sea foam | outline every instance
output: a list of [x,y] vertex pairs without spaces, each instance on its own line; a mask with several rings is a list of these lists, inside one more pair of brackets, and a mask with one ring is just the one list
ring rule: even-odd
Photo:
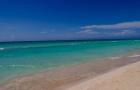
[[140,55],[136,54],[137,55],[127,56],[129,57],[133,57],[131,58],[136,57],[140,57]]

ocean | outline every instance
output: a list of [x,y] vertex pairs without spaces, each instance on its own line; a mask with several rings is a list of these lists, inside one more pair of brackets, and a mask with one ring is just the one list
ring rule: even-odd
[[28,42],[6,42],[0,43],[0,82],[8,80],[18,76],[26,75],[35,73],[40,72],[45,70],[54,69],[59,67],[82,63],[90,61],[99,60],[125,55],[130,53],[135,52],[140,50],[140,40],[110,40],[92,41],[88,41],[84,40],[86,41],[52,41]]

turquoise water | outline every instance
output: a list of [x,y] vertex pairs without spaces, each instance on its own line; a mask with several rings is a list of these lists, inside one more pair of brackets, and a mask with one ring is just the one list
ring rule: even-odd
[[74,41],[68,42],[64,41],[58,42],[22,42],[4,43],[0,43],[0,81],[7,80],[16,76],[32,73],[34,73],[48,69],[55,68],[60,66],[64,66],[68,65],[73,64],[90,61],[93,60],[97,60],[101,58],[107,58],[115,56],[121,55],[138,50],[140,50],[140,40],[125,40],[119,41],[120,40],[116,41]]

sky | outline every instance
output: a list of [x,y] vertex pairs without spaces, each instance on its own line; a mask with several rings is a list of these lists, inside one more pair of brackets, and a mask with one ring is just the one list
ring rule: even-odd
[[136,38],[140,38],[140,1],[138,0],[0,0],[0,40],[1,42],[6,41],[18,41],[51,40],[59,40],[90,39],[111,39]]

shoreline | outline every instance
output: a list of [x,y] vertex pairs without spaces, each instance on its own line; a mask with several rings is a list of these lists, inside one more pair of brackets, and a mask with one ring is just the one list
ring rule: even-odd
[[55,90],[59,90],[61,87],[69,85],[72,85],[81,81],[89,79],[94,78],[98,76],[108,72],[113,71],[116,69],[129,64],[137,62],[140,58],[139,58],[138,54],[132,54],[134,55],[125,56],[118,58],[111,58],[108,60],[91,61],[86,63],[75,65],[70,66],[56,69],[54,70],[38,73],[33,75],[29,75],[21,77],[18,77],[5,83],[0,86],[0,90],[17,90],[17,87],[20,90]]
[[111,71],[95,78],[92,78],[88,80],[82,81],[78,83],[77,84],[70,87],[65,87],[62,89],[60,90],[140,90],[140,85],[139,87],[140,79],[140,60],[139,62],[133,63],[119,68],[113,71]]

